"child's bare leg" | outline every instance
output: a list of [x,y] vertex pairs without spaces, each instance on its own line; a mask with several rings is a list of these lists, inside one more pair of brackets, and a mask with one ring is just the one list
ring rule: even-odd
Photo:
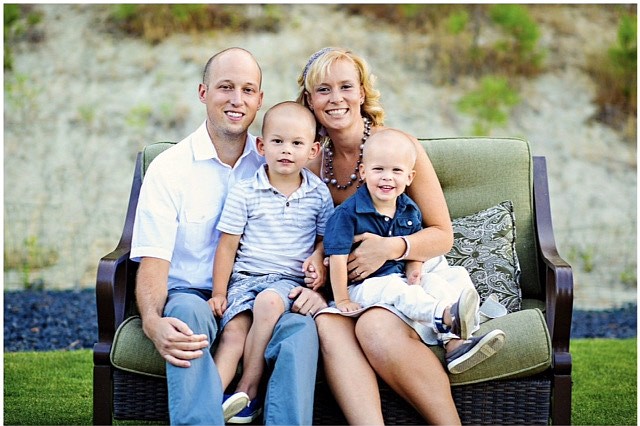
[[239,314],[229,321],[224,328],[221,334],[219,343],[214,355],[214,361],[218,369],[222,384],[223,391],[231,383],[236,373],[238,364],[243,354],[245,342],[251,325],[251,315],[248,310]]
[[253,313],[253,322],[246,339],[243,362],[243,373],[235,392],[244,391],[252,401],[258,395],[258,388],[265,366],[264,353],[271,337],[276,323],[284,311],[284,304],[277,292],[267,290],[260,293],[255,299]]

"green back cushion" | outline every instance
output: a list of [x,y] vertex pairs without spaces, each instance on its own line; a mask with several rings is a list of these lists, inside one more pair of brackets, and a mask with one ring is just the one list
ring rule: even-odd
[[[442,185],[452,219],[467,216],[508,200],[512,202],[514,207],[516,227],[516,249],[521,269],[521,280],[520,284],[523,298],[541,298],[544,293],[539,287],[533,217],[533,200],[532,196],[533,176],[532,158],[529,144],[526,140],[514,138],[490,138],[469,137],[461,138],[421,139],[421,142],[428,153]],[[143,152],[142,177],[150,163],[158,154],[175,144],[175,142],[158,142],[146,146]]]
[[177,142],[157,142],[146,146],[142,152],[142,176],[143,178],[149,165],[153,160],[158,155],[162,152],[170,147],[175,145]]
[[533,184],[532,158],[528,142],[522,139],[508,138],[446,138],[442,139],[420,139],[433,164],[443,189],[452,219],[470,215],[510,199],[514,207],[516,231],[516,250],[522,272],[521,279],[521,287],[524,298],[540,298],[543,293],[539,286],[534,233],[532,188]]

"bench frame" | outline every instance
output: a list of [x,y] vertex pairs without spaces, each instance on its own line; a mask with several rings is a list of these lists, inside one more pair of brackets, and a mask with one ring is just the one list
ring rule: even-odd
[[[98,330],[98,340],[93,349],[93,424],[111,424],[114,418],[129,418],[166,420],[166,381],[164,381],[164,395],[162,388],[163,380],[124,372],[114,368],[110,360],[110,353],[117,327],[132,313],[128,311],[134,302],[135,281],[138,264],[129,259],[134,219],[142,181],[143,155],[138,153],[124,226],[117,248],[99,260],[96,287]],[[546,290],[546,308],[545,313],[553,349],[552,365],[548,371],[520,382],[534,382],[538,387],[537,379],[542,379],[551,386],[550,417],[553,424],[571,424],[572,358],[569,349],[573,299],[573,277],[571,268],[558,254],[553,233],[545,157],[533,156],[535,236],[539,253],[539,274]],[[114,376],[120,379],[138,381],[151,388],[148,395],[143,395],[142,400],[133,404],[141,412],[115,416],[114,403],[119,399],[136,398],[132,395],[121,395],[121,387],[114,385]],[[398,403],[401,411],[412,411],[410,407],[382,383],[381,390],[385,420],[390,423],[422,422],[416,411],[400,418],[394,417],[392,405]],[[464,407],[464,388],[473,389],[469,394],[474,394],[518,381],[492,381],[478,385],[453,387],[453,392],[459,411]],[[517,422],[507,411],[504,417],[485,416],[481,413],[472,413],[480,418],[471,418],[461,412],[462,423],[476,423],[493,424]],[[316,391],[316,405],[333,401],[326,386],[319,382]],[[340,417],[323,418],[320,412],[314,419],[314,423],[339,422]],[[148,399],[150,394],[156,401]]]

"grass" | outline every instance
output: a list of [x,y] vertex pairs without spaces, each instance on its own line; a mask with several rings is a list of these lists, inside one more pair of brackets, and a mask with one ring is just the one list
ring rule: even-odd
[[[67,425],[92,423],[92,354],[90,350],[73,351],[4,353],[4,424],[27,425]],[[573,381],[572,423],[578,425],[637,425],[637,339],[573,339],[571,350],[574,362]],[[119,424],[133,424],[130,422],[115,422]]]
[[571,350],[573,357],[573,372],[572,423],[579,425],[637,425],[637,339],[610,340],[606,339],[576,339],[571,342]]

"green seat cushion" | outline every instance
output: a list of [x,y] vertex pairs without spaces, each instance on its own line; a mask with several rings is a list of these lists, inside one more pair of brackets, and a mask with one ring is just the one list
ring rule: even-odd
[[127,371],[162,378],[166,377],[165,372],[165,361],[156,349],[153,343],[144,333],[142,327],[142,322],[140,316],[131,316],[124,321],[117,330],[114,339],[110,355],[111,362],[117,368]]
[[[539,309],[526,309],[484,323],[475,335],[483,334],[494,329],[502,329],[506,335],[505,343],[501,351],[483,363],[461,374],[449,375],[452,386],[476,383],[497,379],[517,378],[530,376],[546,370],[551,364],[551,343],[544,317]],[[165,361],[156,350],[152,342],[143,332],[140,317],[134,316],[128,318],[117,330],[111,353],[112,364],[118,369],[155,377],[165,377]],[[444,365],[444,350],[436,346],[430,347],[439,358]]]
[[[495,329],[500,329],[504,331],[506,336],[504,345],[499,352],[484,362],[460,374],[450,374],[449,376],[452,386],[471,384],[500,379],[512,379],[530,376],[544,371],[550,367],[552,358],[552,349],[550,337],[543,314],[539,309],[525,309],[482,323],[480,330],[473,335],[481,335]],[[445,366],[444,349],[433,345],[431,348]]]

